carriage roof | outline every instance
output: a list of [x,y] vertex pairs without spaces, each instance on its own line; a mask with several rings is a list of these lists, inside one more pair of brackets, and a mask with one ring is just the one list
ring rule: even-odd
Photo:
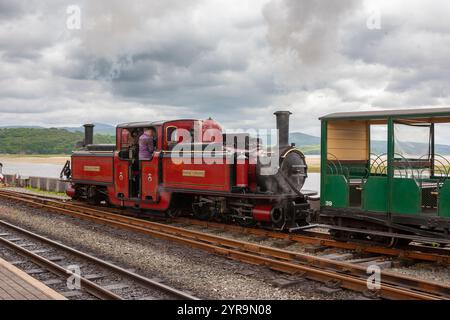
[[385,119],[391,117],[391,118],[412,117],[425,117],[430,118],[446,116],[446,117],[450,117],[450,108],[421,108],[417,109],[408,109],[386,110],[371,111],[349,112],[344,112],[332,113],[319,118],[320,120],[339,119]]

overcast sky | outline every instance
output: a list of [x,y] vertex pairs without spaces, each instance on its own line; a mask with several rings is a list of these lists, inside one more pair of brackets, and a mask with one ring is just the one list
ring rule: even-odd
[[[155,120],[184,117],[206,118],[210,116],[229,128],[269,128],[275,124],[272,112],[278,109],[290,109],[293,113],[291,130],[319,134],[318,117],[331,112],[379,109],[449,106],[450,90],[450,1],[388,0],[381,1],[335,0],[216,0],[76,1],[38,1],[0,0],[0,125],[37,125],[52,126],[77,125],[87,122],[115,123],[142,120]],[[80,10],[81,24],[77,25],[77,10],[69,5],[76,5]]]

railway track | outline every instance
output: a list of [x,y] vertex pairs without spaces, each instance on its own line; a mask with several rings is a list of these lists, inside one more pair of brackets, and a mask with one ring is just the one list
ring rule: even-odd
[[[28,266],[28,272],[35,275],[51,274],[51,280],[46,279],[45,283],[55,288],[68,298],[77,298],[109,300],[142,299],[174,299],[197,300],[194,296],[138,274],[101,259],[47,238],[2,220],[0,220],[0,246],[5,257],[15,258],[18,254],[22,260],[14,260],[17,267]],[[78,277],[80,286],[77,290],[67,291],[66,279],[72,277]],[[75,276],[73,270],[67,266],[77,266],[81,272]],[[38,269],[29,269],[31,265],[36,265]]]
[[291,274],[296,274],[314,280],[388,299],[420,299],[429,300],[450,298],[450,287],[434,282],[422,280],[389,272],[381,271],[381,283],[377,290],[369,291],[367,284],[367,268],[357,264],[332,260],[315,256],[285,250],[232,239],[157,222],[144,220],[133,217],[121,215],[97,208],[92,208],[40,197],[0,191],[0,197],[25,204],[29,206],[38,207],[54,213],[63,214],[85,220],[135,232],[197,248],[232,259],[247,263],[266,266],[276,270]]
[[[407,246],[396,248],[391,248],[356,242],[345,242],[332,239],[330,235],[322,232],[304,230],[299,233],[284,233],[280,232],[216,222],[204,221],[184,217],[163,218],[161,222],[177,224],[181,226],[186,225],[193,225],[213,230],[219,230],[236,233],[283,240],[304,245],[312,245],[328,247],[354,251],[363,254],[363,253],[387,256],[420,261],[435,262],[442,265],[450,265],[450,248],[438,248],[427,246],[420,244],[411,244]],[[133,211],[116,208],[101,208],[84,203],[71,201],[64,203],[65,205],[73,204],[80,207],[96,210],[100,210],[141,219],[154,221],[155,219]],[[33,195],[12,191],[0,190],[0,194],[5,193],[14,196],[26,197],[30,199],[54,201],[59,201],[50,196]]]
[[172,222],[181,225],[194,225],[205,228],[215,230],[222,230],[224,231],[270,238],[284,240],[289,242],[310,245],[322,246],[354,251],[359,253],[378,254],[405,259],[434,262],[444,265],[450,265],[450,250],[448,247],[444,248],[432,247],[419,244],[411,244],[406,246],[395,248],[390,248],[371,244],[358,242],[346,242],[335,240],[328,234],[321,232],[306,230],[296,233],[286,233],[261,229],[245,227],[217,222],[205,221],[182,217],[171,218]]

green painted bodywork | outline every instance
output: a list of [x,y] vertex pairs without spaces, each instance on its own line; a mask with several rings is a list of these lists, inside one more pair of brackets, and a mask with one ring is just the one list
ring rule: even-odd
[[[394,124],[409,119],[424,119],[431,122],[442,117],[450,117],[450,109],[445,110],[431,111],[430,112],[418,110],[404,115],[404,110],[393,112],[374,114],[353,113],[332,115],[321,117],[321,205],[325,207],[330,206],[334,208],[349,208],[349,196],[350,188],[348,183],[353,178],[362,178],[362,211],[369,212],[385,212],[394,214],[409,215],[414,216],[431,214],[425,210],[422,214],[422,190],[420,184],[427,182],[431,183],[442,181],[440,177],[434,175],[434,158],[431,159],[431,179],[427,180],[418,178],[414,179],[409,176],[399,177],[395,175],[395,166],[398,161],[395,154]],[[371,124],[387,124],[387,156],[386,169],[382,175],[368,172],[370,160],[370,154],[367,155],[367,164],[347,164],[343,161],[339,169],[327,167],[327,133],[328,123],[335,121],[344,121],[353,120],[367,121]],[[450,179],[443,182],[439,189],[437,215],[446,218],[450,218]],[[432,137],[430,152],[434,153],[434,136]],[[434,135],[434,124],[431,133]],[[417,171],[422,168],[414,167]]]
[[421,211],[421,191],[419,187],[414,179],[406,178],[393,178],[392,183],[391,212],[401,214],[418,215]]
[[343,175],[349,178],[353,177],[354,178],[359,178],[366,177],[368,174],[368,165],[366,164],[342,164],[338,165],[328,165],[327,169],[327,173],[330,175]]
[[[325,194],[325,180],[327,176],[327,121],[323,120],[321,123],[321,163],[320,168],[321,166],[320,185],[320,194],[323,195]],[[323,196],[320,197],[320,202],[321,206],[325,206],[325,202]]]
[[439,191],[438,206],[438,215],[442,217],[445,217],[450,218],[450,180],[447,179],[443,184]]
[[392,205],[393,185],[392,181],[394,173],[393,165],[394,151],[394,123],[392,118],[388,118],[387,127],[388,130],[387,135],[387,178],[388,178],[387,185],[387,211],[392,213],[393,203]]
[[363,211],[386,212],[387,210],[387,199],[388,193],[387,186],[388,180],[386,176],[373,176],[369,177],[364,185],[363,192]]
[[321,199],[325,206],[336,208],[347,208],[349,205],[349,189],[348,185],[347,180],[343,175],[330,175],[326,177],[325,184],[325,191]]

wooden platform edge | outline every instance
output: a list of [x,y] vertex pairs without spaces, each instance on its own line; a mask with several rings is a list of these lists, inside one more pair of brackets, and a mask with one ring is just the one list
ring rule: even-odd
[[67,298],[55,291],[36,279],[32,277],[25,272],[21,270],[4,260],[4,259],[0,258],[0,267],[2,267],[17,275],[19,277],[40,291],[51,299],[56,300],[67,300]]

